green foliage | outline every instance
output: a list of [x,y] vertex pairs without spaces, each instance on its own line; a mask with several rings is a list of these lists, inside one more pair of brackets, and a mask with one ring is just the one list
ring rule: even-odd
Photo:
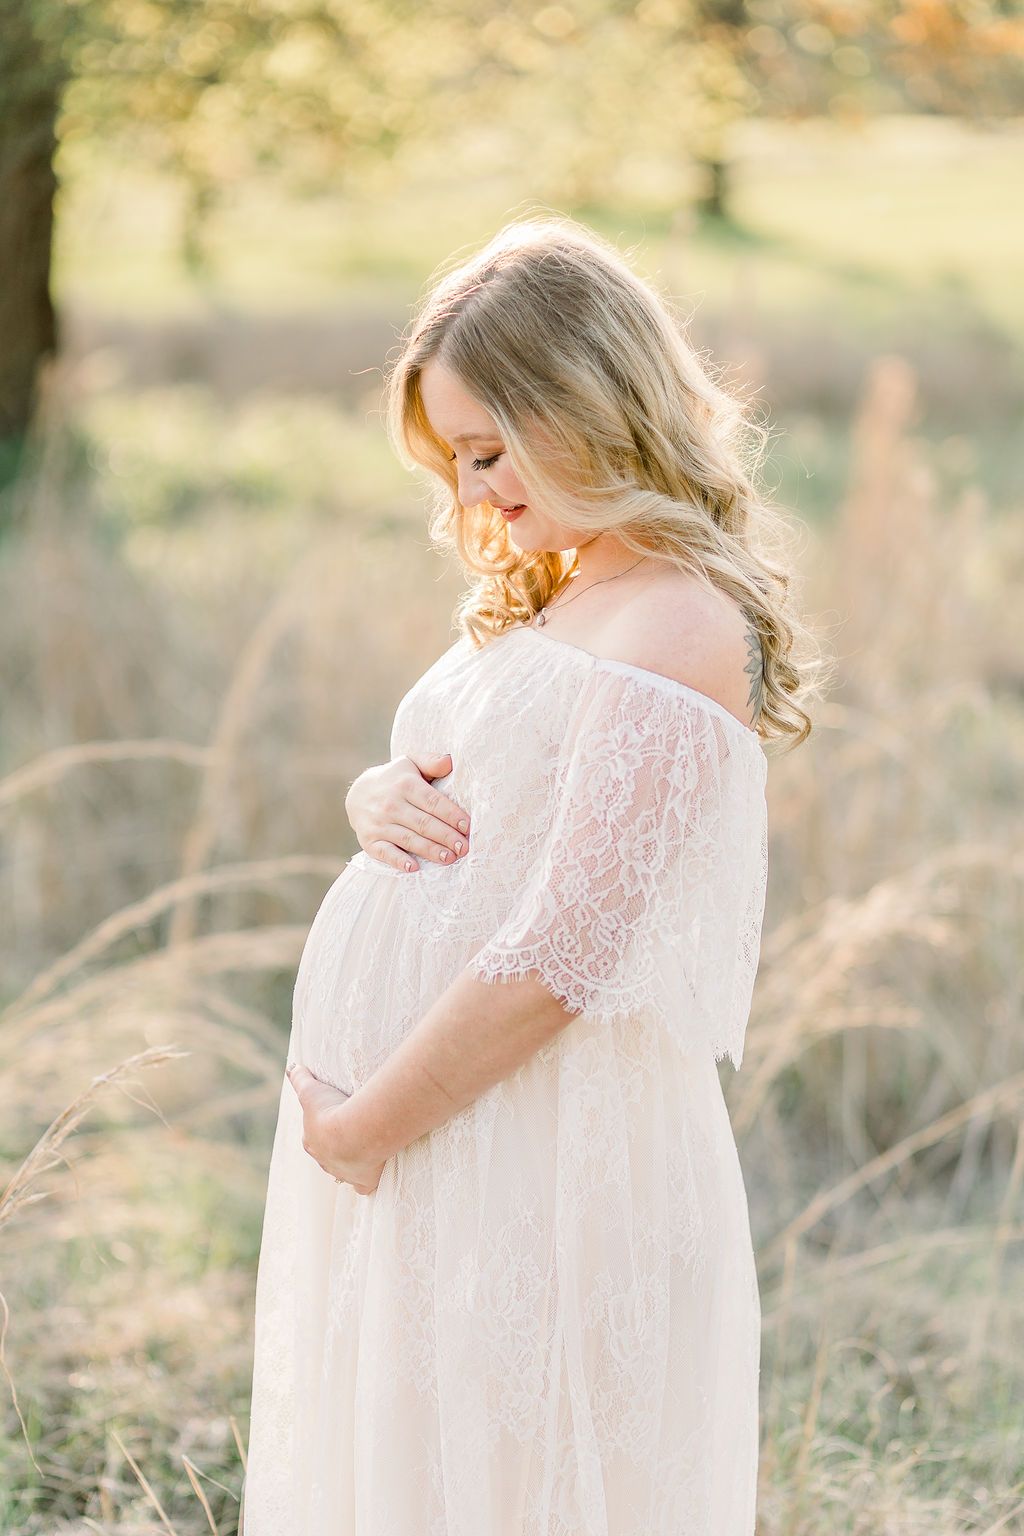
[[716,166],[725,160],[731,124],[755,110],[791,116],[833,111],[844,118],[907,107],[989,117],[1021,110],[1024,9],[1014,0],[1001,8],[972,2],[938,6],[919,0],[661,0],[575,0],[538,7],[534,0],[294,0],[58,0],[35,0],[32,13],[56,66],[69,78],[59,132],[63,140],[117,138],[152,165],[173,168],[193,189],[188,240],[198,260],[198,228],[215,195],[256,172],[274,169],[299,187],[372,184],[388,162],[426,152],[450,160],[468,176],[490,176],[511,165],[528,166],[536,196],[557,201],[602,200],[622,169],[654,154]]
[[294,185],[366,184],[400,151],[463,155],[469,175],[529,160],[542,196],[602,196],[612,162],[657,149],[700,158],[721,155],[724,130],[755,101],[729,50],[713,32],[703,35],[685,6],[648,1],[633,9],[598,0],[569,7],[391,0],[304,0],[289,6],[233,0],[78,0],[62,54],[71,76],[60,129],[62,140],[131,137],[136,154],[183,174],[194,190],[198,219],[216,192],[259,170],[282,171]]
[[333,172],[339,163],[366,150],[384,153],[405,130],[414,105],[390,70],[400,53],[399,35],[414,13],[401,5],[355,0],[337,4],[303,3],[285,7],[263,0],[250,4],[240,0],[79,0],[84,29],[73,41],[73,86],[66,99],[63,133],[67,136],[142,132],[141,148],[159,163],[172,164],[190,174],[232,179],[264,164],[293,160],[300,175],[304,156],[312,156],[321,175]]
[[26,123],[37,119],[39,101],[47,102],[64,82],[67,72],[65,46],[73,27],[64,8],[52,0],[0,0],[0,143],[15,136]]
[[844,120],[859,120],[879,112],[909,110],[987,120],[1016,115],[1024,108],[1024,7],[1019,0],[744,0],[744,29],[738,43],[744,67],[758,90],[758,110],[769,114],[798,115],[830,113]]

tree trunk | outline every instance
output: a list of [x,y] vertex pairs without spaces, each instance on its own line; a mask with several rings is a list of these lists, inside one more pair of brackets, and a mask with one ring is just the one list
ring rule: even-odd
[[729,166],[722,160],[716,159],[705,162],[704,167],[707,178],[705,190],[699,201],[699,210],[707,217],[726,221],[730,216],[729,199]]
[[0,71],[0,476],[14,464],[32,413],[37,371],[42,360],[56,349],[56,327],[49,282],[53,219],[55,123],[63,80],[61,68],[46,39],[37,32],[38,9],[25,0],[0,0],[0,24],[4,42]]

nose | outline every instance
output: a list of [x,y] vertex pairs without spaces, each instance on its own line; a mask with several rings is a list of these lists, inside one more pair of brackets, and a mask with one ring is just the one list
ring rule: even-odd
[[491,499],[490,487],[480,474],[472,469],[471,464],[458,464],[458,494],[460,503],[467,508]]

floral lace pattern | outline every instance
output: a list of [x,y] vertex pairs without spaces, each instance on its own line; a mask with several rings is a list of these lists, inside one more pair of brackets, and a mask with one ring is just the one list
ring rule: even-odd
[[577,1016],[518,1071],[392,1159],[369,1200],[332,1181],[302,1152],[299,1111],[286,1083],[271,1168],[260,1270],[245,1536],[751,1536],[757,1444],[758,1302],[742,1181],[714,1057],[740,1058],[757,952],[765,879],[764,758],[755,735],[709,699],[649,672],[600,659],[532,630],[513,630],[477,651],[456,643],[405,696],[394,721],[392,754],[451,751],[454,772],[438,784],[471,813],[470,853],[459,863],[402,875],[359,853],[330,890],[312,926],[297,977],[291,1055],[345,1090],[364,1082],[464,967],[491,984],[535,971]]
[[678,685],[595,659],[565,726],[550,810],[550,827],[540,848],[519,862],[513,883],[522,893],[499,931],[473,959],[470,969],[483,979],[521,977],[533,969],[570,1009],[615,1019],[651,1005],[685,1050],[705,1043],[738,1066],[757,962],[767,861],[763,797],[764,758],[753,735],[716,706]]

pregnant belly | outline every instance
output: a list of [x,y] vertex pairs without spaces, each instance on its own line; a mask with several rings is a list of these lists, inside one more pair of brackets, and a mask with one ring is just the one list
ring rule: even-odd
[[356,856],[328,892],[309,932],[298,970],[293,1007],[293,1053],[319,1078],[351,1093],[388,1057],[469,957],[456,954],[455,947],[425,944],[418,925],[410,921],[403,884],[420,876],[401,876]]

